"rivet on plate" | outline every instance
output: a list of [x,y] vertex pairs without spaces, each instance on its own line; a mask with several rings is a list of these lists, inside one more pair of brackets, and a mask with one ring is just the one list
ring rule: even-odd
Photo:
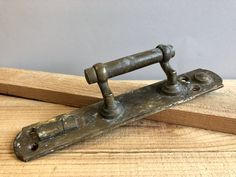
[[210,83],[212,80],[211,76],[210,78],[209,75],[205,74],[207,73],[201,72],[197,72],[194,76],[194,78],[197,82],[207,84],[205,83]]

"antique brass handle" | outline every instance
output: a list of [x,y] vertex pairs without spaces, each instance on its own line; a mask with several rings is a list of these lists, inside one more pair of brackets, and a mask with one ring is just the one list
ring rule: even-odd
[[84,70],[86,80],[89,84],[98,83],[104,99],[104,103],[100,110],[101,115],[108,119],[112,119],[118,117],[123,114],[124,110],[123,106],[119,101],[115,100],[114,96],[108,84],[108,79],[122,74],[130,72],[143,67],[157,63],[159,62],[167,77],[167,81],[165,85],[164,84],[162,90],[167,94],[172,95],[176,95],[181,92],[181,86],[177,80],[177,72],[170,66],[169,61],[171,58],[175,56],[175,51],[171,45],[158,45],[156,48],[139,53],[112,61],[105,63],[100,63],[96,64],[92,67]]
[[[16,156],[23,161],[29,161],[74,144],[96,136],[109,131],[127,123],[138,120],[169,108],[173,106],[193,99],[206,93],[220,88],[223,86],[221,78],[216,74],[208,70],[198,69],[182,74],[178,76],[175,70],[171,68],[169,61],[175,54],[172,46],[168,45],[159,45],[157,48],[143,52],[106,63],[97,64],[92,67],[85,70],[85,76],[89,84],[98,83],[102,93],[104,100],[75,110],[69,113],[60,115],[47,121],[36,123],[23,128],[16,137],[13,145]],[[134,90],[128,92],[115,97],[108,85],[108,79],[154,63],[159,63],[167,76],[167,80],[159,82]]]

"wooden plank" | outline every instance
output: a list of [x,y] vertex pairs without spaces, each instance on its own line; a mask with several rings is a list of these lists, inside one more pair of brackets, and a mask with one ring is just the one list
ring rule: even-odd
[[12,159],[12,155],[8,155],[3,159],[5,163],[1,163],[0,173],[2,177],[8,176],[28,177],[37,176],[39,177],[44,176],[73,177],[71,176],[82,177],[90,176],[93,177],[118,176],[129,177],[133,176],[138,177],[147,177],[154,176],[159,177],[174,176],[172,177],[181,176],[186,176],[190,177],[203,176],[207,177],[218,176],[235,176],[236,152],[214,152],[210,153],[200,152],[184,153],[186,152],[176,153],[169,153],[164,153],[101,153],[90,154],[86,153],[78,153],[62,154],[42,160],[32,162],[23,165],[22,162],[14,161]]
[[[88,85],[83,77],[69,75],[57,74],[42,72],[4,68],[0,68],[0,93],[14,95],[39,100],[73,106],[80,107],[99,101],[101,98],[101,94],[96,84],[92,85]],[[225,80],[224,83],[225,87],[221,89],[184,104],[170,109],[147,118],[154,120],[183,125],[196,127],[223,132],[236,134],[236,80]],[[110,84],[115,95],[123,93],[129,90],[135,89],[154,82],[156,81],[110,81]]]
[[25,177],[40,176],[100,176],[183,176],[236,176],[236,136],[222,133],[203,130],[195,128],[186,127],[147,120],[142,120],[129,125],[124,126],[104,136],[98,137],[47,156],[28,163],[24,163],[16,159],[13,153],[12,146],[12,141],[21,128],[35,122],[46,120],[53,116],[73,110],[74,108],[66,106],[6,96],[0,96],[0,177],[13,176]]

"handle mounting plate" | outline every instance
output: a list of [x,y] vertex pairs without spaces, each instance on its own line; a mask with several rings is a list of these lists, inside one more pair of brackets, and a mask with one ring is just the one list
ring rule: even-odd
[[67,114],[60,115],[48,121],[37,123],[24,128],[22,130],[17,136],[14,142],[14,150],[17,157],[23,161],[29,161],[46,155],[55,151],[96,136],[109,131],[120,126],[143,118],[184,102],[191,100],[206,93],[223,87],[222,80],[218,75],[210,71],[201,69],[199,69],[183,74],[177,77],[182,89],[180,94],[176,95],[169,95],[162,91],[163,86],[167,83],[163,81],[131,91],[115,97],[115,99],[122,103],[124,111],[121,115],[114,119],[105,119],[99,112],[100,107],[103,105],[103,101],[81,108]]

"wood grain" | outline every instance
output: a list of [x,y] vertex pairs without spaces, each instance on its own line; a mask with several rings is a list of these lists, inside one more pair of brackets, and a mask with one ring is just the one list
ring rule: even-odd
[[[57,74],[43,72],[24,70],[5,68],[0,68],[0,93],[12,95],[39,100],[73,106],[80,107],[99,101],[101,98],[101,94],[96,84],[92,85],[88,85],[83,77],[75,76],[71,75]],[[236,80],[225,80],[224,83],[225,87],[221,89],[184,104],[156,114],[147,118],[153,120],[195,127],[236,134]],[[110,81],[110,84],[115,95],[153,83],[154,81]]]
[[108,176],[164,176],[236,176],[236,136],[234,135],[221,133],[176,125],[167,124],[149,120],[142,120],[129,125],[124,126],[108,134],[90,140],[28,163],[18,161],[13,154],[12,145],[14,138],[21,128],[35,122],[46,120],[56,115],[76,109],[71,107],[19,98],[4,96],[0,96],[0,174],[1,177],[14,176],[24,177],[43,176],[80,176],[84,177],[89,176],[97,176],[101,177]]

